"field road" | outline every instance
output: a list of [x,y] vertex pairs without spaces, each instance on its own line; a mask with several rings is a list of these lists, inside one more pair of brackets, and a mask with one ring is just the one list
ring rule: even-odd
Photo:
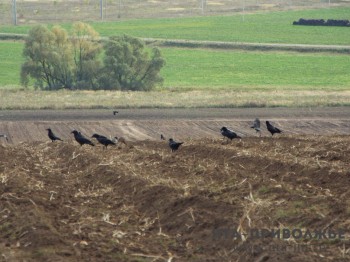
[[[238,42],[216,41],[191,40],[179,39],[172,39],[150,38],[141,38],[145,43],[154,45],[168,47],[166,46],[177,47],[186,47],[191,46],[191,48],[203,48],[224,49],[255,50],[260,50],[267,51],[265,50],[286,51],[315,52],[327,52],[346,53],[350,52],[350,45],[324,45],[302,44],[292,44],[270,43],[260,43]],[[2,38],[17,40],[21,39],[24,40],[27,35],[26,34],[4,33],[0,33],[0,35]],[[105,41],[109,38],[105,37],[101,37],[101,40]]]
[[[34,141],[47,141],[46,128],[51,127],[57,135],[66,140],[72,139],[71,130],[76,129],[89,136],[96,132],[110,136],[123,136],[129,141],[146,140],[158,140],[161,134],[167,137],[173,137],[177,139],[196,139],[204,137],[220,137],[219,130],[222,126],[226,126],[234,130],[243,136],[256,136],[255,131],[250,128],[252,121],[258,116],[262,122],[269,120],[288,134],[313,134],[317,135],[350,134],[350,107],[331,107],[327,108],[214,108],[192,109],[119,109],[117,114],[113,116],[113,110],[100,109],[92,110],[20,110],[0,111],[0,134],[8,134],[10,143],[16,143]],[[263,122],[263,136],[270,136]],[[2,139],[0,143],[5,143]]]

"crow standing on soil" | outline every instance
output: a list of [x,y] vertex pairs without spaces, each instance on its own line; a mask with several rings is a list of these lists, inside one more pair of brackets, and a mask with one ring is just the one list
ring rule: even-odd
[[4,134],[0,134],[0,139],[2,137],[6,139],[7,143],[9,141],[7,136]]
[[56,140],[64,141],[58,137],[52,132],[51,128],[49,128],[45,130],[49,131],[48,132],[48,136],[51,140],[53,142]]
[[272,124],[271,125],[269,121],[266,121],[266,125],[268,130],[271,134],[272,136],[276,133],[282,133],[282,131],[276,127],[275,128]]
[[173,152],[177,150],[178,150],[178,148],[185,142],[175,142],[171,137],[169,140],[169,145],[172,151]]
[[253,123],[253,126],[250,127],[253,128],[255,131],[256,129],[257,134],[258,132],[260,137],[261,135],[260,122],[259,118],[256,118]]
[[73,130],[71,133],[75,134],[74,135],[75,140],[82,146],[82,145],[87,144],[93,146],[95,145],[88,139],[84,137],[81,133],[76,130]]
[[113,111],[113,115],[115,115],[120,112],[116,111]]
[[95,133],[92,137],[97,139],[97,140],[100,144],[104,145],[107,150],[107,146],[110,145],[116,145],[115,143],[106,137]]
[[222,135],[225,137],[226,137],[232,141],[232,139],[237,138],[242,138],[239,136],[234,132],[225,127],[222,127],[220,130]]

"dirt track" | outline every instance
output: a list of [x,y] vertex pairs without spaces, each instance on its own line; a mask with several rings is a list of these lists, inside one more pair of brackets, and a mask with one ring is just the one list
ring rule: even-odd
[[[158,140],[161,134],[179,139],[196,139],[206,137],[220,137],[218,130],[224,125],[233,129],[244,136],[255,136],[254,130],[249,128],[256,116],[263,120],[271,120],[287,134],[350,134],[350,107],[332,108],[269,108],[239,109],[121,109],[117,115],[113,115],[111,110],[56,110],[20,111],[0,111],[0,133],[8,134],[11,143],[35,141],[48,141],[45,128],[50,127],[63,139],[72,139],[71,130],[76,129],[87,135],[91,135],[95,132],[99,132],[108,136],[123,136],[131,141],[142,140]],[[263,135],[268,136],[267,130],[263,129]]]

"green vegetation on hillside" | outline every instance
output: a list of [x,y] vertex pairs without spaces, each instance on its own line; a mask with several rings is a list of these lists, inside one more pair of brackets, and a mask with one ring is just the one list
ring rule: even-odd
[[[223,41],[263,43],[313,44],[336,45],[350,45],[350,28],[344,27],[293,26],[292,23],[300,18],[315,19],[350,19],[350,8],[333,8],[329,9],[322,9],[274,12],[267,12],[252,14],[245,14],[244,17],[240,14],[236,14],[228,16],[216,16],[184,18],[143,19],[114,22],[96,22],[90,24],[103,36],[120,35],[126,33],[133,36],[147,38],[185,39],[196,40]],[[0,27],[0,33],[26,33],[30,30],[31,26],[4,26]],[[63,27],[69,28],[72,24],[62,24]]]
[[22,54],[23,46],[23,42],[2,41],[0,44],[0,88],[6,86],[7,88],[11,85],[20,85],[20,68],[23,61]]
[[[172,89],[218,89],[226,88],[238,90],[246,90],[250,89],[259,90],[289,89],[298,90],[306,89],[311,90],[348,90],[350,85],[350,58],[346,55],[338,55],[323,53],[309,53],[305,54],[286,52],[258,52],[224,51],[197,49],[161,48],[166,64],[161,72],[164,79],[164,87]],[[19,85],[20,67],[23,62],[22,52],[23,42],[0,42],[0,87],[7,87],[11,85]]]
[[[149,94],[101,91],[97,92],[50,92],[7,90],[11,88],[18,88],[20,81],[20,67],[24,60],[22,56],[23,42],[0,41],[0,90],[1,109],[28,108],[93,108],[118,106],[123,107],[197,107],[300,106],[326,106],[349,105],[350,61],[348,54],[320,53],[302,53],[282,51],[253,51],[221,50],[198,48],[160,48],[167,65],[160,71],[164,81],[163,87]],[[149,19],[102,23],[92,23],[93,27],[103,36],[118,35],[125,33],[140,37],[219,41],[229,41],[298,44],[350,45],[350,28],[329,27],[292,26],[292,22],[300,18],[349,19],[350,8],[246,14],[243,22],[241,15],[186,18],[168,19]],[[32,26],[20,26],[18,27],[0,27],[0,32],[27,33]],[[66,24],[62,27],[69,29],[71,25]]]
[[310,90],[314,89],[327,90],[344,90],[349,89],[350,83],[350,76],[349,72],[350,64],[350,58],[346,55],[339,55],[319,53],[304,54],[288,52],[257,52],[223,51],[194,49],[173,49],[163,48],[162,52],[167,62],[167,66],[163,70],[162,74],[165,80],[165,86],[170,87],[202,89],[233,88],[237,90],[243,90],[252,89],[256,90],[289,89],[299,90],[306,89]]

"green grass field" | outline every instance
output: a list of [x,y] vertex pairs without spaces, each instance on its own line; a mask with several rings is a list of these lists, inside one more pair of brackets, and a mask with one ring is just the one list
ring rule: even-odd
[[20,69],[23,59],[22,57],[23,43],[17,42],[6,41],[4,42],[0,42],[0,88],[5,86],[7,88],[12,85],[18,86],[20,81]]
[[344,90],[349,89],[350,83],[350,73],[349,75],[350,61],[349,56],[319,53],[310,53],[306,54],[287,52],[259,52],[225,51],[194,49],[164,49],[162,51],[167,63],[162,73],[165,79],[165,86],[168,87],[191,89],[220,89],[227,88],[244,91],[251,90],[272,90],[276,89],[281,90]]
[[[315,19],[350,19],[350,8],[342,8],[320,9],[296,11],[267,12],[252,14],[244,14],[244,20],[242,15],[238,14],[227,16],[215,16],[184,18],[152,19],[144,19],[114,22],[99,22],[91,23],[96,30],[103,36],[117,35],[125,33],[134,36],[148,38],[182,39],[195,40],[222,41],[240,42],[263,43],[313,44],[336,45],[350,45],[350,28],[342,27],[329,27],[293,26],[292,22],[300,18]],[[0,33],[27,33],[31,26],[0,26]],[[69,28],[71,24],[63,24],[64,28]]]
[[[161,48],[166,64],[161,73],[165,80],[164,85],[153,92],[148,93],[98,92],[70,91],[46,92],[29,90],[19,91],[20,73],[20,67],[23,60],[22,54],[23,42],[0,41],[0,109],[29,108],[71,108],[128,107],[225,107],[236,106],[240,107],[257,106],[330,106],[349,105],[350,97],[350,60],[347,54],[285,52],[279,51],[254,51],[177,48]],[[202,17],[175,19],[149,19],[103,23],[93,23],[94,28],[104,36],[127,33],[133,36],[176,39],[278,43],[340,45],[350,45],[350,28],[326,27],[291,26],[292,22],[301,18],[350,19],[350,8],[261,13],[245,15],[244,22],[241,15]],[[0,32],[26,33],[31,26],[19,26],[17,27],[0,27]]]
[[[252,90],[292,90],[346,90],[350,85],[350,60],[348,55],[340,55],[321,53],[264,52],[222,51],[218,50],[200,49],[162,48],[162,53],[166,60],[166,65],[161,72],[165,80],[164,88],[173,90],[230,89],[243,91]],[[1,88],[19,85],[20,67],[23,60],[22,54],[23,42],[0,42],[0,84]]]

